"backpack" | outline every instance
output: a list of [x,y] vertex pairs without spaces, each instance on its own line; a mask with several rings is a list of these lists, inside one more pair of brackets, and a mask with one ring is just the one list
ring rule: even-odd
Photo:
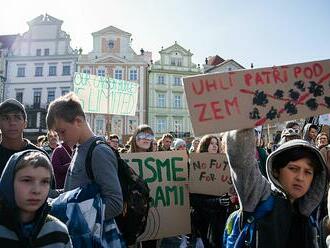
[[[118,227],[122,234],[125,241],[126,241],[127,245],[131,245],[136,243],[136,239],[144,232],[147,224],[147,218],[150,206],[150,190],[146,182],[122,159],[120,157],[119,153],[105,142],[103,139],[96,139],[91,145],[88,151],[85,162],[86,168],[91,170],[91,166],[92,153],[96,145],[101,144],[105,144],[109,146],[115,154],[117,159],[118,165],[118,177],[120,182],[123,195],[123,213],[115,218]],[[91,172],[88,173],[92,175]]]
[[265,216],[273,209],[274,203],[274,196],[270,195],[265,201],[260,202],[256,209],[253,213],[249,214],[247,218],[243,218],[242,211],[238,210],[234,211],[228,218],[226,224],[224,232],[223,241],[223,247],[226,248],[254,247],[255,240],[254,239],[255,223],[260,219]]

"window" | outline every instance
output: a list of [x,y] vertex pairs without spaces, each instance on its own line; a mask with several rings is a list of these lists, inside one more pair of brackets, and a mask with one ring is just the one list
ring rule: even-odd
[[162,75],[158,76],[158,84],[165,84],[164,76],[160,76]]
[[17,70],[17,77],[25,77],[25,67],[18,67]]
[[174,103],[173,107],[176,108],[181,108],[182,106],[181,107],[182,103],[182,99],[180,95],[175,95],[174,98]]
[[100,76],[104,77],[105,75],[105,69],[98,69],[97,71],[97,75]]
[[108,45],[109,49],[115,48],[114,47],[114,41],[113,40],[109,40],[108,43]]
[[174,120],[174,129],[176,133],[178,133],[182,131],[182,125],[183,127],[182,122],[182,120]]
[[41,49],[36,49],[36,56],[41,56]]
[[61,94],[62,96],[67,94],[68,92],[69,94],[70,88],[71,87],[63,87],[65,88],[61,88]]
[[41,66],[36,66],[35,71],[35,76],[38,77],[42,76],[43,74],[43,67]]
[[117,79],[121,80],[122,78],[122,70],[118,69],[116,69],[115,72],[115,79]]
[[171,65],[176,66],[182,66],[182,58],[171,58]]
[[36,128],[37,126],[37,113],[35,112],[30,112],[27,116],[27,127],[30,128]]
[[56,76],[56,73],[57,69],[56,65],[52,65],[50,66],[49,67],[49,76]]
[[182,85],[181,82],[181,78],[179,77],[174,77],[174,85],[177,86],[181,86]]
[[23,103],[23,92],[16,92],[16,100],[20,102],[21,103]]
[[62,75],[64,76],[67,75],[71,75],[70,69],[71,69],[70,65],[63,65],[63,71]]
[[166,119],[164,118],[157,118],[156,123],[156,132],[159,133],[164,133],[166,130]]
[[165,98],[165,94],[158,94],[158,96],[157,107],[161,108],[165,108],[166,106]]
[[47,101],[47,103],[49,103],[53,101],[54,99],[55,101],[55,90],[51,89],[53,90],[48,90]]
[[103,133],[104,121],[101,119],[97,119],[96,122],[96,131],[98,134],[102,134]]
[[83,73],[90,74],[90,69],[83,69],[82,73],[83,71]]
[[44,54],[45,56],[49,56],[49,49],[47,48],[45,49],[44,50]]
[[40,108],[41,98],[41,91],[37,90],[39,91],[34,91],[34,95],[33,102],[34,108]]
[[130,70],[129,76],[130,74],[129,79],[129,80],[133,80],[131,81],[137,80],[137,71],[135,68],[134,70]]

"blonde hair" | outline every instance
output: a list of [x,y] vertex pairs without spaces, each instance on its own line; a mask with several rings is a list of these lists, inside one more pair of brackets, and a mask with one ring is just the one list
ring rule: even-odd
[[46,118],[48,129],[52,129],[55,124],[56,119],[61,119],[65,121],[66,122],[72,123],[77,116],[82,116],[85,120],[85,115],[78,97],[75,93],[71,92],[51,102],[49,106],[48,111]]

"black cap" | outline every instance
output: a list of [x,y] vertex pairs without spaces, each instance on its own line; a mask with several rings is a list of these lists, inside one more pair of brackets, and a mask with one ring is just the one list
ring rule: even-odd
[[27,115],[25,109],[25,107],[18,101],[12,98],[10,98],[0,103],[0,115],[5,114],[11,112],[18,111],[22,112],[23,116],[25,121],[27,119]]

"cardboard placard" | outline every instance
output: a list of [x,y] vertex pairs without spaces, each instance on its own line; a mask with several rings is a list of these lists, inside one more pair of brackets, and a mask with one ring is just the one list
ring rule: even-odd
[[189,173],[190,185],[189,189],[191,193],[196,193],[203,194],[220,196],[226,194],[224,193],[234,194],[235,190],[232,182],[230,172],[230,168],[227,159],[226,154],[194,153],[190,154],[190,168]]
[[129,165],[147,182],[150,189],[150,195],[152,199],[151,206],[148,216],[148,220],[145,232],[140,236],[138,240],[149,240],[175,236],[182,234],[187,234],[191,232],[190,217],[190,210],[188,186],[188,179],[187,156],[186,151],[169,151],[167,152],[128,153],[121,154],[122,159],[126,160]]
[[234,129],[249,128],[261,125],[322,114],[330,112],[330,60],[319,61],[289,65],[277,66],[259,69],[233,71],[224,73],[207,74],[183,78],[185,91],[194,132],[196,136],[200,136],[204,134],[215,133]]
[[319,124],[322,125],[330,125],[330,114],[326,114],[319,116]]
[[137,106],[139,84],[128,81],[115,79],[107,77],[103,77],[84,73],[75,73],[74,78],[74,91],[80,99],[84,112],[105,114],[126,115],[134,117]]

